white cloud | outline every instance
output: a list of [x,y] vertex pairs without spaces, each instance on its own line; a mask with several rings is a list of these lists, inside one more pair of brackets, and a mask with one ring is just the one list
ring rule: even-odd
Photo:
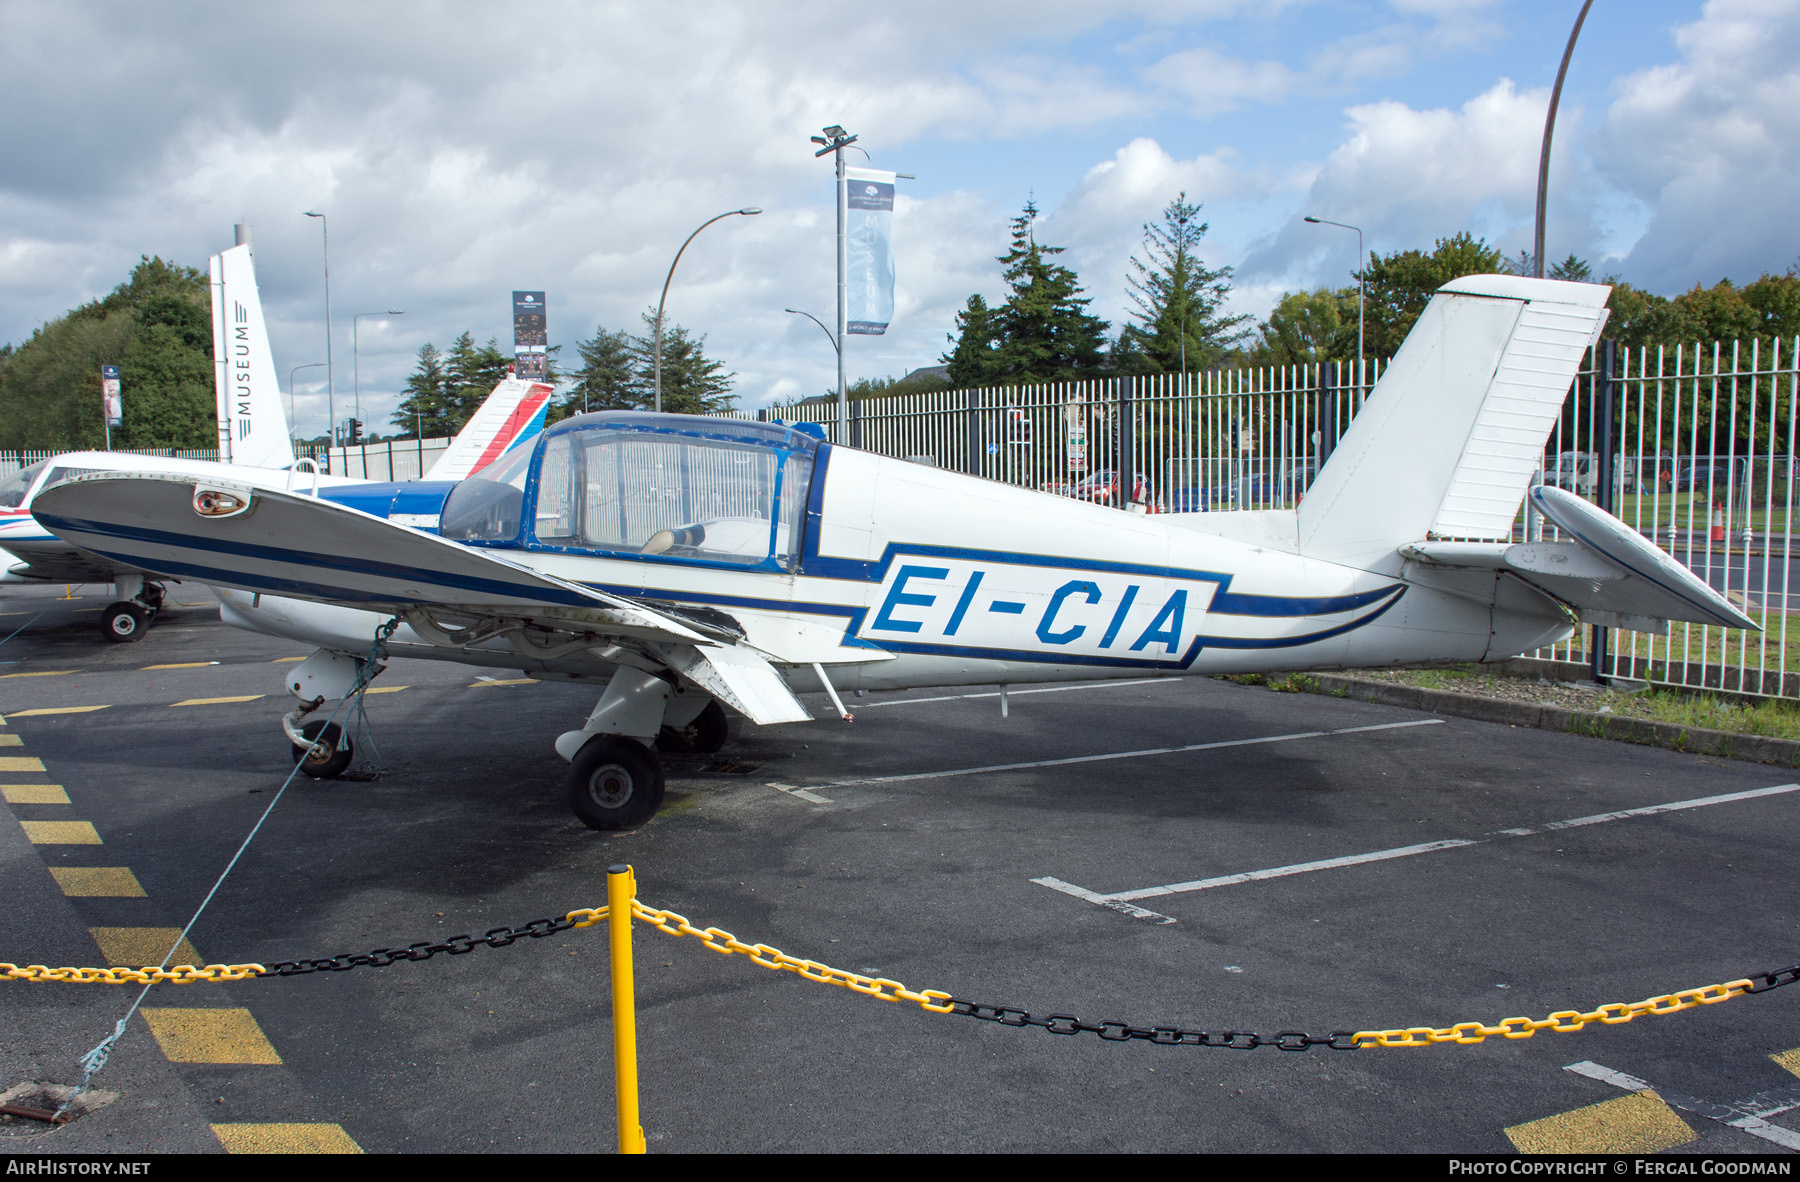
[[1800,4],[1792,0],[1711,0],[1698,20],[1675,31],[1681,61],[1640,70],[1623,79],[1592,148],[1605,178],[1651,210],[1647,226],[1625,259],[1623,275],[1665,293],[1728,276],[1745,281],[1766,270],[1779,272],[1794,261],[1798,248],[1792,195],[1800,189]]

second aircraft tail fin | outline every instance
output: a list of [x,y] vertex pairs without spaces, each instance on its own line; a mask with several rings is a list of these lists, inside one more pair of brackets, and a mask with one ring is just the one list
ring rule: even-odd
[[509,377],[502,380],[425,474],[427,480],[461,480],[478,471],[515,448],[528,447],[544,427],[553,389],[550,385]]

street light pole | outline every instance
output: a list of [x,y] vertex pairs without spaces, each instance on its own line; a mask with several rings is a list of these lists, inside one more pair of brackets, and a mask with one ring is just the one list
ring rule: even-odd
[[837,234],[837,328],[834,342],[838,356],[839,440],[847,439],[848,423],[846,368],[843,347],[847,329],[847,191],[844,149],[858,139],[838,124],[823,128],[823,135],[810,137],[812,142],[822,145],[815,153],[815,159],[829,153],[835,155]]
[[331,361],[331,323],[329,285],[328,220],[325,214],[304,210],[305,216],[320,219],[322,228],[322,249],[324,265],[325,297],[325,316],[328,380],[328,448],[335,440],[334,397],[334,372]]
[[1534,244],[1536,277],[1543,278],[1545,273],[1545,230],[1548,171],[1554,125],[1562,88],[1576,42],[1593,0],[1585,0],[1574,24],[1561,61],[1548,107],[1541,149],[1538,177]]
[[1359,227],[1306,215],[1303,221],[1313,224],[1329,225],[1355,231],[1358,237],[1358,343],[1357,366],[1357,388],[1361,390],[1364,380],[1363,358],[1364,348],[1364,272],[1366,268],[1366,257],[1363,250],[1363,232]]
[[405,314],[403,310],[391,309],[385,312],[360,313],[353,316],[353,368],[355,395],[355,416],[359,421],[361,417],[360,404],[359,345],[358,331],[360,319],[368,317],[394,316]]
[[677,264],[686,248],[701,231],[715,222],[731,216],[752,216],[760,214],[762,210],[756,207],[746,207],[718,215],[703,223],[690,234],[677,252],[667,275],[658,304],[654,336],[654,410],[661,412],[661,378],[662,326],[667,293]]
[[327,363],[311,363],[294,367],[290,371],[290,383],[289,390],[290,402],[288,419],[289,423],[290,435],[296,435],[295,391],[294,386],[295,375],[299,370],[321,367],[325,367]]
[[841,345],[838,339],[834,337],[827,326],[809,313],[793,308],[786,308],[785,311],[792,314],[802,315],[820,327],[822,332],[826,334],[828,340],[841,357]]

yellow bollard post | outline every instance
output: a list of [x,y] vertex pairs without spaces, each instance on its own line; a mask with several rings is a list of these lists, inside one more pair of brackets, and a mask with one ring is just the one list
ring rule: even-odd
[[634,993],[631,948],[632,902],[635,898],[635,879],[630,865],[609,866],[607,884],[609,941],[610,945],[616,1094],[619,1153],[642,1154],[647,1152],[645,1137],[639,1122]]

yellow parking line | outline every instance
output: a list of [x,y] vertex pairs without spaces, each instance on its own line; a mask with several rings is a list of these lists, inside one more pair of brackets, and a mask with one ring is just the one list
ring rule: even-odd
[[28,840],[33,844],[96,845],[104,844],[91,823],[86,821],[20,821]]
[[0,679],[30,677],[66,675],[81,672],[76,669],[65,669],[63,670],[55,670],[20,672],[0,674]]
[[213,1124],[211,1128],[229,1154],[362,1154],[362,1149],[339,1125],[327,1123],[307,1124],[265,1124],[236,1123],[232,1124]]
[[267,695],[259,694],[255,695],[192,699],[170,704],[174,707],[213,705],[216,704],[230,704],[248,702],[258,700]]
[[1796,1075],[1800,1075],[1800,1048],[1770,1055],[1771,1059],[1786,1070]]
[[283,663],[298,662],[307,659],[302,656],[291,656],[274,659],[271,663]]
[[401,686],[371,687],[364,692],[370,694],[379,694],[400,692],[411,687],[403,685]]
[[283,1062],[247,1008],[155,1008],[145,1007],[141,1012],[168,1060],[182,1063],[279,1065]]
[[1505,1133],[1521,1154],[1652,1154],[1697,1140],[1697,1135],[1654,1091],[1646,1090],[1505,1129]]
[[21,747],[23,744],[22,737],[15,734],[0,734],[0,747]]
[[107,963],[112,966],[140,967],[160,964],[172,945],[177,945],[167,963],[201,965],[205,963],[189,940],[182,938],[177,942],[181,928],[115,927],[89,929]]
[[146,893],[132,871],[125,867],[97,867],[87,868],[53,867],[48,870],[66,897],[146,897]]
[[35,785],[12,785],[0,786],[0,798],[9,804],[69,804],[70,801],[63,786],[51,784],[37,784]]
[[539,679],[529,678],[479,681],[470,684],[467,688],[478,688],[498,686],[509,686],[531,684],[536,684]]
[[31,717],[87,713],[107,709],[110,705],[92,705],[49,708],[38,708],[9,713],[6,717],[10,718]]
[[36,757],[15,756],[13,757],[0,757],[0,772],[45,772],[42,760]]
[[218,660],[194,662],[159,664],[141,667],[142,670],[156,670],[203,667],[207,667],[219,664]]

